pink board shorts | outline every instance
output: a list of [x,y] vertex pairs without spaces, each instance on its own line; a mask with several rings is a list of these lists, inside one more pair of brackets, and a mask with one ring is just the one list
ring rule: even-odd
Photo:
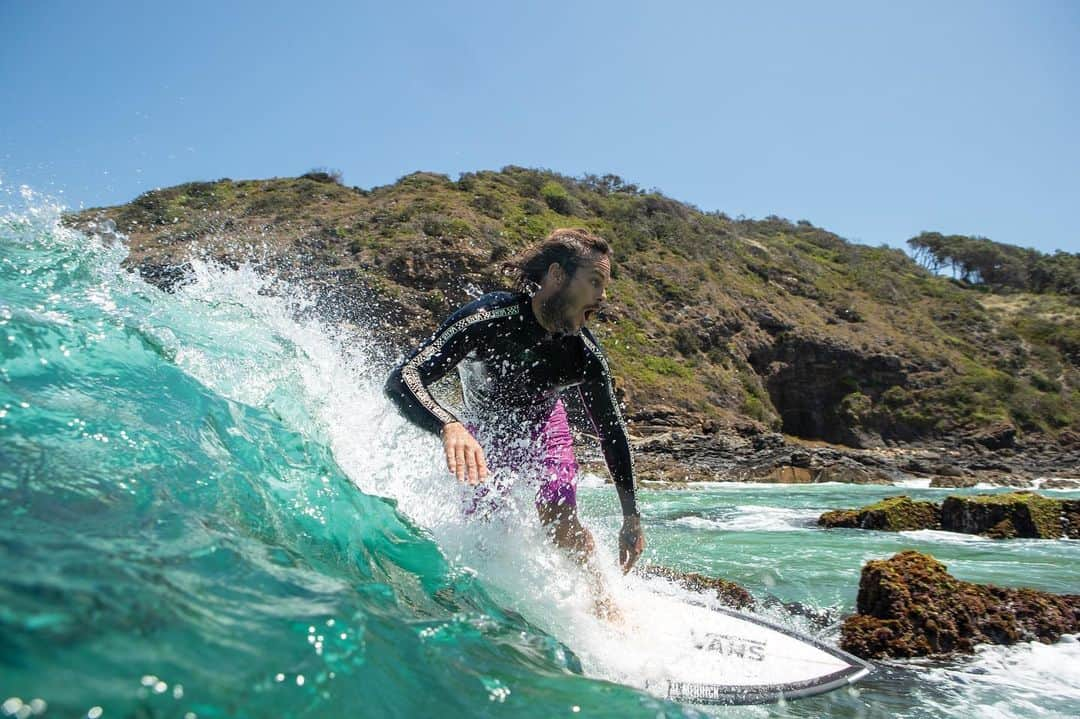
[[[573,451],[573,442],[564,405],[559,398],[543,425],[534,429],[515,446],[509,446],[505,443],[490,447],[484,445],[485,457],[490,471],[488,481],[479,485],[466,503],[465,514],[472,515],[482,509],[493,510],[500,504],[500,497],[510,490],[507,474],[519,476],[538,485],[535,501],[536,505],[576,505],[576,480],[579,469]],[[476,424],[468,423],[466,427],[474,437],[480,437]]]

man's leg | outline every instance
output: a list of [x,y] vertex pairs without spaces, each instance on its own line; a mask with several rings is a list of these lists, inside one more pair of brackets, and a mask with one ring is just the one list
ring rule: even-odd
[[615,622],[621,621],[622,617],[608,591],[603,575],[594,562],[595,542],[592,533],[580,522],[576,502],[576,489],[573,482],[557,474],[542,486],[538,494],[537,509],[541,521],[555,544],[565,551],[581,565],[586,573],[594,601],[593,612],[600,618]]
[[583,562],[592,555],[594,547],[592,535],[579,521],[576,505],[576,480],[579,469],[573,450],[573,442],[564,405],[560,399],[555,402],[549,416],[540,431],[539,438],[543,446],[541,460],[543,479],[536,498],[537,509],[541,520],[557,545],[570,552]]
[[582,525],[578,517],[576,505],[567,503],[562,504],[543,502],[537,504],[538,514],[543,525],[548,529],[549,533],[556,545],[567,551],[579,561],[584,564],[593,556],[595,545],[591,532]]
[[610,596],[603,576],[592,560],[595,550],[595,543],[591,532],[581,524],[575,504],[538,503],[537,508],[542,524],[548,529],[549,535],[557,546],[568,552],[585,569],[594,601],[594,612],[598,617],[612,621],[621,621],[621,614]]
[[576,503],[576,481],[579,468],[573,452],[573,442],[562,400],[558,400],[541,432],[544,446],[542,461],[544,480],[537,493],[536,504],[540,520],[557,546],[565,550],[586,569],[595,601],[595,613],[602,618],[614,620],[620,617],[609,596],[602,574],[592,561],[596,549],[592,533],[581,524]]

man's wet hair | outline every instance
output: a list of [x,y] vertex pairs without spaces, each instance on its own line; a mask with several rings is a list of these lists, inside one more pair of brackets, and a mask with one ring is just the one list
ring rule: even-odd
[[606,256],[610,259],[612,252],[610,245],[606,240],[582,228],[561,228],[553,230],[546,238],[535,243],[503,263],[503,270],[525,291],[537,289],[551,264],[558,263],[569,276],[573,276],[574,272],[582,265]]

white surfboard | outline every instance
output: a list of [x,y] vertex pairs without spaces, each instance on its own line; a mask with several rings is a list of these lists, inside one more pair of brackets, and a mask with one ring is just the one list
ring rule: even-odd
[[644,592],[635,603],[626,639],[641,641],[652,658],[644,672],[644,688],[651,693],[676,701],[699,704],[740,704],[765,703],[817,694],[849,685],[866,676],[873,668],[869,663],[831,646],[755,615],[685,599]]

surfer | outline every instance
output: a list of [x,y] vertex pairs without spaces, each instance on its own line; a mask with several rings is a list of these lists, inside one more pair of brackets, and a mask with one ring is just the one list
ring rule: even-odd
[[[441,436],[448,469],[457,479],[476,488],[466,512],[472,514],[493,510],[508,490],[509,476],[524,477],[539,484],[535,502],[539,517],[554,542],[590,569],[595,546],[592,534],[580,521],[576,501],[577,465],[561,393],[576,389],[597,433],[605,460],[617,491],[623,517],[619,538],[619,561],[624,573],[629,572],[645,547],[635,495],[634,466],[627,430],[618,406],[607,361],[599,343],[585,325],[600,310],[611,275],[612,251],[607,241],[582,229],[559,228],[503,265],[516,277],[522,290],[490,292],[454,311],[433,334],[394,368],[386,383],[385,392],[413,424]],[[456,367],[460,376],[465,409],[461,417],[433,397],[428,387]],[[597,570],[591,568],[596,588],[601,586]],[[615,613],[605,601],[598,611]]]

